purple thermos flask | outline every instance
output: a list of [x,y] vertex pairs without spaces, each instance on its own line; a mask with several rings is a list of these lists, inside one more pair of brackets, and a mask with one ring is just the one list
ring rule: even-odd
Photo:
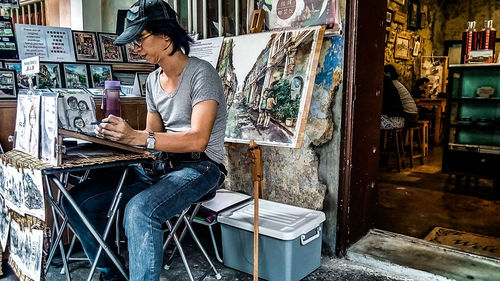
[[103,108],[105,118],[112,114],[115,116],[120,116],[120,81],[105,81],[105,87],[101,110]]

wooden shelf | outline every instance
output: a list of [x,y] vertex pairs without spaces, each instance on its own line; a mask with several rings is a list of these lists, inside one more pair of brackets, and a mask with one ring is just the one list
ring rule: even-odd
[[112,65],[113,71],[138,71],[151,72],[155,69],[155,65],[149,64],[141,64],[121,63],[113,63]]

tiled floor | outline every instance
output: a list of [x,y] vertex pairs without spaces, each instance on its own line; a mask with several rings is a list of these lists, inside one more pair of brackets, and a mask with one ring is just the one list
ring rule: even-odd
[[455,177],[441,173],[441,165],[442,151],[441,147],[436,147],[432,151],[430,160],[426,161],[425,165],[417,165],[412,169],[405,169],[398,173],[393,169],[388,171],[388,166],[381,166],[378,185],[378,204],[376,228],[386,230],[419,238],[423,238],[435,225],[495,237],[500,237],[500,198],[497,190],[493,190],[493,184],[491,180],[480,179],[475,187],[473,179],[470,187],[464,187],[466,181],[462,178],[462,186],[455,188]]

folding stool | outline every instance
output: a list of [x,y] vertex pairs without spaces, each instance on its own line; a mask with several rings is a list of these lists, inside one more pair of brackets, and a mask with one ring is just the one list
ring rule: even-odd
[[[193,203],[191,206],[182,211],[178,218],[176,222],[173,226],[169,220],[165,221],[168,228],[169,234],[163,246],[163,250],[165,250],[173,238],[176,246],[173,251],[164,268],[167,270],[170,269],[170,265],[174,256],[178,250],[185,267],[188,275],[191,281],[195,281],[194,280],[193,276],[183,250],[181,243],[187,231],[188,231],[210,265],[215,274],[217,280],[221,279],[221,275],[220,275],[201,244],[191,225],[194,218],[198,212],[203,202],[209,201],[215,197],[217,188],[215,188],[209,192],[201,198]],[[185,224],[180,236],[178,238],[176,233],[180,226],[183,221]],[[193,212],[188,216],[188,212],[192,205],[194,207]]]

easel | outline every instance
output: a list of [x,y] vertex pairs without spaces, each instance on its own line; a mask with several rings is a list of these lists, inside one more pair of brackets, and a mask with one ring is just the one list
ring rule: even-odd
[[254,281],[258,281],[258,242],[259,228],[258,219],[259,203],[259,199],[262,195],[263,191],[263,186],[262,182],[263,178],[262,153],[261,148],[251,139],[248,151],[249,153],[249,158],[251,161],[252,175],[252,179],[254,183],[254,240],[253,279]]

